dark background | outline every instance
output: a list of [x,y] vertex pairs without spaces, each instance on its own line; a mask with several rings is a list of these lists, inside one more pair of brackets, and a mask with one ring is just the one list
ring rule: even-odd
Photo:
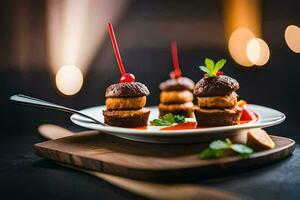
[[[284,38],[284,29],[290,24],[297,24],[300,19],[298,8],[300,4],[296,1],[272,2],[262,1],[262,36],[268,43],[271,53],[269,62],[264,67],[249,68],[243,67],[235,63],[228,54],[222,19],[222,1],[213,0],[208,2],[192,1],[187,2],[183,1],[130,1],[126,10],[119,21],[115,24],[115,28],[124,62],[128,71],[134,73],[138,80],[145,83],[151,91],[151,95],[148,99],[148,105],[154,105],[158,103],[158,84],[167,78],[172,67],[169,46],[170,41],[176,39],[178,43],[180,63],[184,74],[195,81],[199,80],[202,75],[197,66],[202,65],[205,57],[216,59],[227,58],[225,73],[237,79],[240,83],[239,96],[251,103],[268,106],[284,112],[287,116],[287,120],[282,124],[271,129],[273,133],[298,138],[299,103],[300,97],[299,93],[300,81],[298,77],[300,72],[299,61],[299,55],[291,51],[286,44]],[[46,33],[46,1],[31,0],[26,2],[15,0],[11,1],[5,1],[1,7],[0,68],[0,104],[2,112],[0,117],[3,134],[29,134],[34,132],[40,123],[56,123],[70,126],[68,115],[58,112],[21,107],[12,104],[9,100],[9,96],[18,93],[22,93],[79,109],[104,104],[104,93],[106,86],[119,80],[119,73],[108,35],[89,67],[83,87],[79,93],[73,96],[65,96],[58,92],[54,84],[54,77],[47,62]],[[14,60],[18,51],[16,43],[18,39],[16,31],[20,30],[19,24],[27,24],[28,33],[26,50],[27,62],[27,67],[18,66],[18,62]],[[22,10],[27,10],[26,18],[18,16]],[[158,23],[164,24],[168,27],[159,29]],[[135,24],[143,24],[135,28]],[[194,26],[189,26],[185,24],[193,24]]]
[[[156,105],[158,101],[158,84],[168,78],[168,74],[172,67],[169,46],[171,40],[177,40],[179,51],[179,57],[183,73],[195,81],[199,80],[202,76],[198,66],[203,64],[204,58],[208,57],[214,59],[227,58],[225,73],[237,79],[240,83],[239,96],[251,103],[263,105],[282,111],[288,117],[284,123],[267,129],[269,133],[290,137],[299,142],[300,138],[298,131],[299,127],[300,96],[299,92],[300,84],[300,56],[289,49],[284,40],[284,32],[286,27],[291,24],[300,25],[299,1],[294,0],[280,1],[262,1],[262,36],[270,47],[271,55],[269,62],[262,67],[245,68],[235,63],[228,53],[226,40],[224,34],[224,27],[222,11],[222,1],[213,0],[207,1],[182,1],[178,0],[168,1],[136,1],[128,2],[128,7],[118,22],[114,24],[124,62],[128,70],[149,87],[151,94],[148,99],[148,105]],[[13,192],[12,188],[15,183],[18,188],[18,180],[15,171],[9,171],[10,167],[16,167],[16,171],[27,165],[32,166],[31,161],[37,158],[30,153],[31,144],[43,140],[37,136],[37,127],[44,123],[53,123],[73,129],[82,130],[70,123],[68,114],[53,111],[37,109],[15,105],[9,101],[9,97],[14,94],[21,93],[75,108],[80,109],[104,104],[104,90],[110,84],[118,81],[119,73],[108,35],[98,51],[88,69],[83,87],[79,93],[73,96],[64,96],[55,88],[53,75],[47,62],[46,17],[47,1],[34,0],[24,1],[13,0],[1,2],[0,11],[0,103],[1,113],[0,117],[1,125],[1,158],[4,162],[0,169],[8,184],[7,191]],[[26,67],[20,66],[16,60],[19,51],[17,43],[26,39]],[[23,175],[23,181],[32,179],[33,183],[39,183],[34,175],[34,170],[28,170],[33,177]],[[116,198],[113,191],[105,195],[111,198]],[[132,197],[130,193],[124,193],[124,199]],[[68,175],[52,175],[69,179]],[[36,166],[47,165],[44,160]],[[27,30],[25,36],[21,35],[23,29]],[[21,151],[26,151],[26,155],[20,155]],[[55,183],[51,181],[51,186],[55,188]],[[156,25],[163,23],[166,27]],[[40,188],[43,192],[47,188]],[[23,161],[18,162],[19,157]]]

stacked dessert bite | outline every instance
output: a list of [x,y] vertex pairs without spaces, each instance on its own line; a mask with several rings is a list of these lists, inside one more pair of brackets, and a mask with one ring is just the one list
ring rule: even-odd
[[196,106],[194,111],[198,126],[221,126],[238,124],[242,113],[242,108],[237,105],[237,96],[238,96],[235,92],[239,87],[239,83],[234,79],[228,76],[223,75],[223,72],[219,71],[227,61],[224,59],[220,60],[214,65],[213,61],[209,59],[205,60],[206,67],[202,66],[199,68],[206,73],[204,77],[197,83],[194,89],[194,94],[198,99],[198,106]]
[[146,103],[146,96],[150,95],[148,88],[144,84],[135,81],[135,76],[130,73],[126,73],[121,57],[114,32],[112,24],[108,22],[108,29],[114,50],[119,69],[121,73],[120,83],[110,85],[106,90],[105,96],[106,100],[106,110],[103,111],[104,118],[104,122],[109,125],[113,126],[126,127],[137,127],[146,126],[149,118],[150,110],[142,107],[144,107]]
[[180,77],[178,78],[170,79],[166,81],[161,83],[159,87],[161,91],[160,94],[159,115],[162,116],[168,113],[172,113],[174,115],[182,115],[186,117],[193,117],[193,107],[194,109],[193,100],[193,95],[192,91],[194,87],[194,83],[191,79],[184,77]]
[[150,109],[143,108],[146,103],[146,98],[149,94],[149,90],[144,84],[137,82],[125,82],[123,83],[113,84],[108,87],[105,94],[106,100],[106,110],[103,111],[104,119],[105,123],[112,126],[127,127],[137,127],[146,126],[150,112]]

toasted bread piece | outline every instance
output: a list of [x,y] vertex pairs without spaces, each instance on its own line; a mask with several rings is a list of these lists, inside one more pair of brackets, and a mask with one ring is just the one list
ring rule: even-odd
[[166,104],[160,103],[159,106],[159,116],[162,116],[168,113],[171,113],[175,115],[182,115],[189,118],[194,117],[193,110],[194,110],[194,106],[192,102],[186,102],[188,103],[176,104]]
[[198,106],[204,108],[230,108],[235,106],[237,102],[237,94],[234,92],[229,95],[225,96],[204,97],[198,97]]
[[247,144],[251,147],[255,148],[256,149],[271,149],[275,147],[275,144],[267,133],[263,130],[259,128],[255,129],[252,129],[248,131],[247,138]]
[[162,91],[160,94],[160,102],[166,104],[182,103],[191,102],[193,101],[193,93],[187,90],[182,90],[184,91]]
[[104,122],[109,125],[113,126],[124,127],[137,127],[146,126],[147,124],[150,112],[150,110],[145,108],[141,108],[143,109],[135,110],[104,110],[103,112],[104,118]]
[[241,116],[242,110],[243,109],[238,106],[236,106],[232,108],[226,109],[207,109],[196,106],[194,112],[198,126],[205,126],[203,127],[209,126],[207,127],[214,126],[219,126],[234,125],[239,123],[239,120]]
[[140,109],[144,107],[146,103],[146,96],[142,96],[144,97],[138,97],[120,98],[107,98],[106,101],[106,108],[109,110],[135,110]]

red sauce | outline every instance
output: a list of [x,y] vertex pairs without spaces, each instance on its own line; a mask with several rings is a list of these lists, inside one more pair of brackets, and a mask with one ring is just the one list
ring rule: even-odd
[[[178,124],[176,125],[163,128],[159,129],[162,130],[183,130],[199,128],[208,128],[210,127],[199,126],[198,127],[196,122],[186,122],[184,123]],[[248,112],[251,112],[251,119],[247,120],[242,120],[238,123],[241,124],[249,123],[249,122],[258,120],[258,114],[254,113],[256,112],[250,111]]]
[[245,124],[251,122],[253,120],[245,120],[241,121],[240,119],[239,124]]
[[197,128],[197,123],[195,122],[186,122],[184,123],[178,124],[176,125],[163,128],[159,129],[162,130],[181,130],[192,129]]
[[[259,117],[259,115],[248,108],[247,104],[242,106],[243,108],[243,110],[240,122],[238,123],[241,124],[245,124],[253,121],[257,121]],[[199,128],[208,128],[210,127],[199,126],[198,127],[196,122],[187,122],[163,128],[159,129],[161,130],[183,130]],[[138,127],[132,129],[143,130],[147,130],[148,126],[142,126],[144,127]]]
[[251,113],[251,118],[250,119],[246,119],[242,117],[241,118],[240,122],[239,123],[239,124],[243,124],[248,123],[253,121],[257,121],[259,119],[259,115],[256,113],[252,111],[250,111]]

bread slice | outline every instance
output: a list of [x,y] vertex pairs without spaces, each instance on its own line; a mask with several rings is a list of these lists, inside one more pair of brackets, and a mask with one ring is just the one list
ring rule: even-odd
[[247,138],[247,144],[251,147],[255,148],[256,149],[271,149],[275,147],[275,144],[267,133],[263,130],[259,128],[255,129],[252,129],[248,131]]
[[232,107],[234,108],[220,109],[207,109],[196,106],[194,112],[197,122],[198,126],[210,127],[213,126],[220,126],[233,125],[238,124],[241,116],[242,110],[242,108],[238,106]]
[[104,110],[103,112],[104,118],[104,122],[109,125],[111,126],[126,127],[138,127],[147,126],[148,118],[149,118],[150,110],[145,108],[141,108],[143,109],[135,110]]

